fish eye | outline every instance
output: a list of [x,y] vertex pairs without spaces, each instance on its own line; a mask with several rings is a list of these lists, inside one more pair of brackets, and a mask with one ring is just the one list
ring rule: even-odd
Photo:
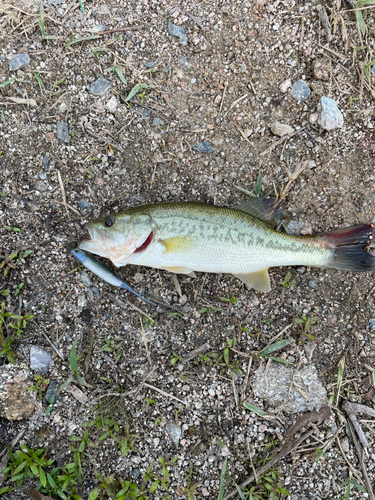
[[106,227],[110,227],[114,225],[115,221],[115,219],[113,217],[109,216],[104,222],[104,223]]

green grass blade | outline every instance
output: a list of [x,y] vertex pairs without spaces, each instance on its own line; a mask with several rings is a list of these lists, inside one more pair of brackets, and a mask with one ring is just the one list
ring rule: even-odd
[[44,85],[40,77],[36,71],[33,71],[33,74],[37,81],[41,90],[44,90]]
[[80,7],[82,12],[85,13],[85,10],[83,5],[82,0],[79,0]]
[[226,475],[227,467],[228,457],[226,457],[222,468],[220,480],[220,486],[219,491],[218,500],[224,500],[225,492],[225,487]]
[[[366,31],[366,27],[362,13],[362,11],[361,10],[357,10],[355,11],[356,17],[356,19],[361,31],[362,35],[365,35]],[[358,6],[356,2],[355,7],[357,7]]]
[[289,339],[282,340],[274,343],[260,351],[259,354],[261,356],[266,356],[285,347],[290,344],[295,342],[294,339],[289,338]]
[[42,36],[44,39],[47,33],[46,32],[44,21],[44,13],[43,0],[41,0],[40,7],[40,16],[39,23],[41,31]]
[[259,416],[270,417],[266,412],[259,408],[247,402],[245,402],[244,405],[245,408]]
[[76,357],[76,351],[77,341],[76,339],[73,343],[72,348],[70,354],[70,367],[74,374],[78,372],[78,365]]
[[92,40],[100,38],[100,36],[98,35],[91,35],[91,36],[74,39],[68,42],[66,45],[68,47],[74,44],[78,43]]
[[123,84],[126,85],[127,85],[127,80],[126,80],[120,67],[116,65],[114,66],[114,70]]
[[246,500],[246,498],[243,493],[239,486],[235,483],[236,488],[238,492],[239,496],[241,500]]
[[255,191],[256,196],[258,197],[260,194],[262,186],[262,180],[261,173],[259,172],[256,184]]

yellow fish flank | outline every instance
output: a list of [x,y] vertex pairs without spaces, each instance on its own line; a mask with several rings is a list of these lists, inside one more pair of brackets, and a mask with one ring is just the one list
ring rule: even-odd
[[270,291],[268,268],[282,266],[303,265],[354,271],[372,271],[375,266],[375,258],[367,252],[366,248],[373,236],[374,228],[370,223],[341,229],[311,237],[292,236],[274,230],[269,223],[273,216],[274,200],[255,199],[244,203],[236,208],[223,208],[191,202],[166,203],[136,207],[112,214],[86,226],[92,239],[81,242],[79,248],[110,259],[116,267],[132,264],[157,268],[194,276],[194,271],[233,274],[250,286],[260,291]]

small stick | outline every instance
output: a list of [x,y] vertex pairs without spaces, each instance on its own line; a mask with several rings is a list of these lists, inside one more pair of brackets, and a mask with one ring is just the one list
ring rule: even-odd
[[345,452],[344,452],[340,441],[338,435],[336,435],[336,438],[340,451],[349,467],[349,468],[353,474],[359,481],[362,485],[363,483],[359,475],[359,473],[351,464],[346,456]]
[[[66,203],[66,207],[67,207],[72,211],[78,215],[81,215],[80,212],[70,205],[71,204]],[[65,205],[63,202],[61,202],[57,201],[57,203]]]
[[195,349],[191,351],[185,356],[182,359],[182,363],[186,363],[189,362],[196,357],[211,349],[211,348],[208,342],[206,342],[206,343]]
[[34,320],[35,322],[38,326],[40,331],[45,338],[57,354],[63,361],[65,359],[63,354],[61,352],[52,342],[44,331],[42,327]]
[[61,174],[59,170],[57,170],[58,179],[62,193],[63,204],[64,204],[68,217],[69,219],[69,214],[67,204],[65,190],[62,179]]
[[275,141],[264,151],[259,155],[263,156],[272,151],[276,146],[280,144],[284,141],[289,139],[305,130],[306,126],[304,127],[302,127],[291,134],[287,135],[286,135]]
[[241,392],[243,395],[245,394],[249,378],[251,368],[252,364],[252,355],[249,360],[247,371],[244,383],[243,384]]
[[245,94],[238,99],[232,103],[229,109],[224,116],[224,118],[228,115],[235,106],[237,104],[242,100],[246,98],[250,94]]
[[319,13],[319,18],[322,24],[326,34],[327,40],[329,43],[332,39],[332,37],[329,19],[325,8],[324,5],[317,5],[318,15]]
[[[258,469],[256,472],[257,476],[259,477],[276,464],[280,462],[282,458],[290,454],[304,441],[309,438],[314,431],[312,428],[293,443],[286,448],[282,448],[278,454],[266,464]],[[255,480],[255,475],[253,474],[240,485],[241,490],[242,489]],[[233,489],[235,490],[230,491],[228,495],[223,500],[229,500],[234,496],[238,494],[238,489]]]
[[129,301],[125,302],[118,298],[113,294],[109,292],[106,293],[107,297],[109,298],[117,305],[121,308],[127,311],[128,309],[126,306],[126,303],[132,308],[144,316],[148,319],[153,322],[154,320],[138,307]]
[[357,403],[347,402],[345,406],[345,410],[352,424],[355,429],[363,447],[368,449],[369,444],[365,435],[357,419],[358,414],[362,413],[369,416],[375,417],[375,410],[365,405]]
[[62,301],[60,305],[60,309],[62,309],[68,297],[72,292],[74,289],[74,287],[72,287],[70,291],[66,294]]
[[235,124],[236,127],[238,131],[245,140],[251,145],[252,145],[252,144],[248,138],[246,136],[242,130]]
[[253,472],[253,473],[255,480],[256,485],[258,481],[258,479],[257,474],[252,460],[252,456],[251,454],[249,438],[247,437],[246,436],[246,440],[248,451],[249,456],[251,465]]
[[223,94],[220,107],[219,114],[219,115],[221,114],[224,101],[227,87],[228,83],[229,82],[225,82]]
[[148,347],[147,340],[145,334],[143,324],[141,316],[140,319],[141,327],[143,339],[144,342],[147,355],[150,366],[152,367],[152,363],[149,350]]
[[160,389],[147,383],[144,383],[144,386],[156,391],[165,396],[175,400],[185,405],[186,406],[188,406],[187,402],[180,399],[172,395],[167,393]]
[[349,420],[349,425],[358,457],[364,478],[366,486],[366,487],[370,500],[375,500],[375,498],[372,485],[370,480],[369,479],[367,471],[364,460],[364,449],[363,449],[355,436],[355,434],[352,423]]

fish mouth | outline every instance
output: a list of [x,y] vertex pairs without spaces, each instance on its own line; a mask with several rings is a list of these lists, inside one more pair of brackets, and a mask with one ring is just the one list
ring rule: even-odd
[[91,239],[82,241],[78,244],[78,248],[89,251],[95,253],[95,251],[104,248],[108,239],[105,233],[101,230],[96,227],[93,223],[88,223],[85,227],[88,231]]

